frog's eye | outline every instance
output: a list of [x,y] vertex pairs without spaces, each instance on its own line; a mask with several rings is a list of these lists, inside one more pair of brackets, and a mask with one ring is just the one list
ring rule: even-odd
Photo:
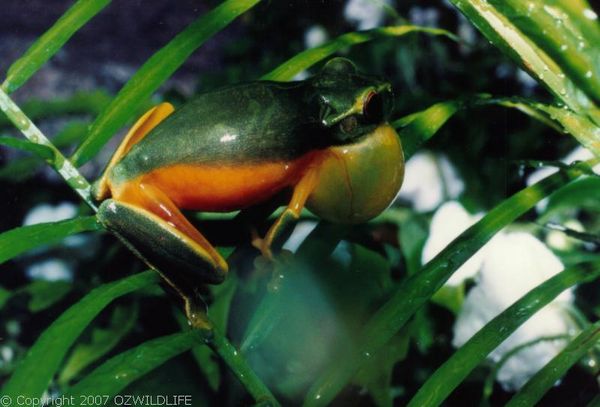
[[368,123],[379,123],[383,121],[384,115],[384,105],[382,96],[378,93],[374,92],[370,92],[366,97],[363,107],[363,115],[365,119]]
[[356,128],[358,124],[357,118],[354,116],[348,116],[341,121],[339,125],[341,132],[347,134],[352,133]]

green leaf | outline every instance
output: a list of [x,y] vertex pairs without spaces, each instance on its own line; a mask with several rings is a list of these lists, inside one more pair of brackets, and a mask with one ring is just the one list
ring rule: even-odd
[[0,145],[4,145],[10,147],[35,154],[38,157],[47,160],[52,160],[54,157],[54,151],[50,148],[46,146],[30,142],[30,141],[18,138],[2,136],[0,136]]
[[[585,116],[590,114],[596,123],[600,123],[600,114],[593,101],[581,90],[561,67],[547,52],[521,31],[517,25],[495,5],[501,5],[506,2],[479,0],[450,0],[495,46],[512,58],[531,74],[551,92],[574,112]],[[521,4],[526,8],[531,4],[535,12],[534,19],[538,15],[538,11],[544,12],[545,1],[535,0]],[[531,19],[520,24],[532,24]],[[526,19],[528,14],[524,14],[521,19]],[[517,4],[514,0],[512,3]]]
[[67,384],[89,366],[109,352],[128,334],[135,325],[138,314],[138,310],[137,303],[131,306],[117,306],[113,309],[108,326],[104,327],[90,326],[90,337],[88,341],[77,344],[69,356],[59,375],[58,382],[63,385]]
[[320,46],[300,52],[293,57],[270,72],[261,77],[262,80],[285,81],[291,80],[299,73],[339,51],[351,46],[382,38],[396,37],[415,32],[422,32],[434,35],[444,35],[454,40],[458,40],[455,35],[445,30],[411,25],[398,25],[400,26],[382,27],[364,31],[352,32],[344,34]]
[[[549,105],[533,102],[528,102],[527,104],[529,108],[533,108],[539,112],[547,115],[549,119],[557,123],[567,132],[574,136],[584,147],[588,148],[591,152],[600,157],[600,128],[584,116],[576,114],[568,108]],[[505,106],[518,108],[527,102],[516,102],[512,107],[509,101],[504,101]]]
[[346,359],[342,360],[328,368],[315,382],[305,399],[306,406],[325,405],[331,402],[335,396],[348,382],[356,371],[365,361],[365,355],[374,354],[392,338],[406,323],[415,312],[423,306],[456,270],[500,230],[526,212],[547,195],[582,174],[581,170],[574,168],[555,174],[528,188],[522,190],[505,200],[493,209],[483,218],[464,232],[451,243],[419,272],[407,278],[395,292],[391,299],[384,304],[371,318],[361,334],[361,341],[357,352]]
[[600,68],[597,62],[600,57],[600,50],[597,46],[600,36],[600,27],[595,19],[586,18],[586,9],[589,16],[591,8],[586,1],[558,0],[525,2],[520,0],[490,0],[491,4],[514,24],[525,35],[552,58],[577,85],[581,89],[597,102],[600,101]]
[[[238,282],[236,274],[228,274],[228,276],[224,283],[211,287],[215,300],[209,305],[208,314],[215,328],[221,332],[226,332],[231,302],[237,288]],[[192,348],[192,353],[197,363],[198,367],[203,373],[213,391],[217,391],[220,385],[221,374],[221,370],[217,361],[214,357],[214,352],[208,347],[203,344]],[[187,321],[180,312],[177,312],[177,318],[182,328],[187,328],[188,325]]]
[[[592,281],[600,276],[600,262],[585,263],[563,271],[530,291],[503,312],[489,322],[461,347],[424,383],[408,405],[412,407],[417,406],[439,406],[465,378],[476,367],[497,347],[528,319],[559,295],[563,291],[577,284]],[[557,376],[554,381],[561,377]]]
[[591,176],[583,178],[572,183],[551,195],[546,206],[542,216],[542,220],[548,219],[558,212],[568,209],[587,209],[600,212],[600,178]]
[[108,360],[75,385],[65,392],[65,397],[73,396],[77,399],[86,395],[94,395],[113,396],[118,394],[130,384],[175,356],[188,350],[199,343],[204,342],[206,333],[198,330],[188,330],[188,331],[165,336],[147,341]]
[[[0,168],[0,179],[15,183],[21,182],[34,175],[41,167],[43,163],[38,156],[29,156],[12,160]],[[52,141],[57,148],[67,147],[81,140],[87,132],[89,123],[82,121],[75,121],[68,124],[54,137]],[[32,143],[37,146],[41,145]]]
[[417,151],[419,147],[436,133],[463,105],[461,101],[446,101],[437,103],[422,111],[411,114],[393,122],[392,126],[396,128],[399,133],[406,161]]
[[157,273],[153,271],[146,271],[96,288],[66,311],[45,330],[29,350],[10,378],[4,385],[0,394],[16,399],[18,395],[39,398],[47,388],[70,347],[93,319],[109,304],[117,298],[158,282],[159,278]]
[[92,124],[88,137],[80,146],[72,157],[75,165],[80,166],[90,160],[106,143],[115,133],[121,127],[134,115],[140,105],[146,101],[186,60],[191,54],[207,40],[225,27],[240,15],[257,4],[261,0],[227,0],[191,24],[149,59],[135,74],[119,92],[117,96]]
[[415,214],[397,226],[399,227],[398,239],[400,243],[400,247],[406,263],[406,268],[409,275],[417,273],[421,265],[422,250],[427,239],[429,230],[428,225],[423,217],[417,214]]
[[[19,105],[28,118],[33,121],[46,118],[68,115],[82,114],[93,115],[99,114],[110,102],[110,95],[105,91],[97,90],[88,92],[78,92],[66,98],[54,98],[49,100],[41,99],[30,99]],[[0,126],[8,126],[12,124],[6,115],[0,115]]]
[[93,215],[86,217],[82,217],[56,222],[44,223],[20,227],[4,232],[0,236],[0,264],[5,262],[31,249],[44,245],[55,244],[70,235],[87,231],[95,231],[102,228]]
[[600,343],[600,320],[585,329],[574,339],[556,356],[545,366],[532,377],[525,385],[506,405],[507,407],[530,406],[535,405],[552,386],[565,375],[568,370],[576,363],[588,352]]
[[374,355],[371,358],[358,372],[353,382],[367,390],[375,402],[378,407],[393,407],[393,400],[391,386],[393,369],[397,363],[405,359],[408,353],[410,342],[410,336],[408,330],[397,335],[387,344]]
[[62,299],[72,290],[73,286],[70,282],[58,281],[35,281],[21,289],[17,290],[16,294],[27,293],[30,297],[27,308],[33,313],[46,309]]
[[78,0],[59,20],[30,47],[22,57],[12,64],[8,71],[7,78],[1,87],[8,93],[13,92],[21,86],[60,49],[71,37],[75,33],[106,6],[110,3],[110,0]]
[[8,300],[12,295],[12,292],[1,287],[0,288],[0,310],[2,309]]

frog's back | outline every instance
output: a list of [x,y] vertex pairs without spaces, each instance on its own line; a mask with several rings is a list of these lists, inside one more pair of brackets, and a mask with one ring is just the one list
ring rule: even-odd
[[313,152],[318,149],[318,130],[316,121],[306,110],[301,83],[284,84],[272,82],[255,82],[202,94],[170,115],[132,148],[113,168],[108,175],[113,196],[129,184],[150,183],[158,187],[181,208],[218,211],[239,209],[267,199],[279,190],[294,183],[314,156]]
[[314,148],[315,143],[307,139],[312,138],[316,124],[313,118],[308,117],[302,100],[302,87],[300,83],[284,84],[272,82],[254,82],[202,94],[179,109],[161,123],[139,142],[117,163],[109,177],[116,183],[132,179],[157,169],[177,165],[228,166],[240,164],[263,163],[267,161],[286,161],[295,159]]

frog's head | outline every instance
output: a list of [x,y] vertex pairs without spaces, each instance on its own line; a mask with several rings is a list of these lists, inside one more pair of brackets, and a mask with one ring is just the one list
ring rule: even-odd
[[328,61],[319,73],[312,79],[312,83],[319,108],[319,118],[321,125],[331,130],[332,137],[339,143],[346,143],[351,142],[364,135],[369,133],[379,125],[386,122],[393,107],[393,97],[390,84],[377,78],[359,73],[353,63],[345,58],[338,57]]

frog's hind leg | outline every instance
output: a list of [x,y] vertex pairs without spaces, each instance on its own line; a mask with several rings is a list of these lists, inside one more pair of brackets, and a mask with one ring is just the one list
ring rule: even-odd
[[147,111],[131,128],[113,155],[102,176],[94,185],[94,198],[101,201],[109,196],[108,175],[116,163],[137,143],[141,140],[155,127],[174,111],[174,107],[169,103],[162,103]]
[[289,235],[294,223],[299,217],[303,208],[304,208],[307,200],[313,191],[318,181],[319,170],[318,166],[310,166],[295,187],[290,201],[285,209],[269,229],[265,237],[261,240],[257,235],[253,239],[252,244],[261,251],[262,255],[269,259],[273,259],[272,248],[281,246]]
[[115,200],[110,200],[102,204],[99,213],[99,217],[109,228],[114,229],[133,243],[139,242],[141,248],[147,247],[149,254],[143,253],[148,259],[157,263],[176,264],[178,269],[195,280],[206,283],[220,283],[224,278],[228,268],[227,263],[206,239],[185,217],[167,195],[157,187],[149,183],[133,182],[115,192]]
[[183,215],[171,200],[158,188],[149,184],[136,183],[117,191],[115,198],[104,201],[98,210],[98,217],[105,227],[125,239],[130,246],[154,267],[158,269],[165,279],[184,300],[187,315],[194,326],[205,327],[204,306],[196,291],[201,284],[208,283],[216,284],[222,282],[227,273],[228,267],[226,262],[207,240],[202,235]]

